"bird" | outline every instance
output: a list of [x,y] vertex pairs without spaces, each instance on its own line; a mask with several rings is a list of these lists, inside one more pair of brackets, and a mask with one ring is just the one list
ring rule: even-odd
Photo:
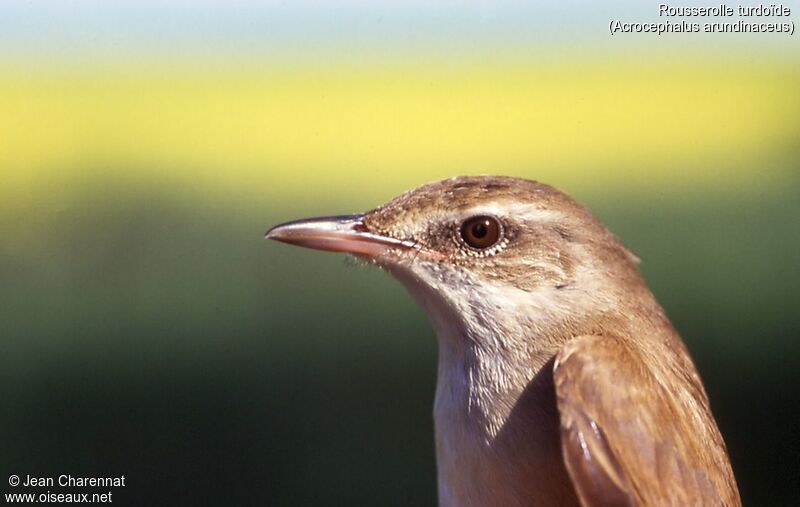
[[438,340],[437,378],[433,408],[439,505],[443,507],[500,506],[614,507],[619,506],[741,506],[740,496],[724,442],[710,408],[708,396],[686,346],[641,276],[638,258],[584,206],[550,185],[524,179],[499,176],[461,176],[421,185],[366,213],[297,220],[268,229],[266,238],[298,246],[349,254],[378,266],[402,283],[428,317]]

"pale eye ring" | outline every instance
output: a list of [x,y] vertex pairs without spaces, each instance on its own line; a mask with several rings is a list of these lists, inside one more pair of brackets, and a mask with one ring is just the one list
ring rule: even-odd
[[460,225],[460,235],[465,244],[473,249],[484,250],[493,247],[499,242],[502,237],[503,230],[502,226],[497,218],[487,215],[478,215],[467,219]]

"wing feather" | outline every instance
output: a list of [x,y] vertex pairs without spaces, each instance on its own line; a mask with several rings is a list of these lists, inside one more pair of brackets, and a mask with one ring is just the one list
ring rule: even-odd
[[690,362],[682,349],[674,356],[675,366],[670,368],[670,357],[660,359],[669,366],[659,372],[649,368],[645,355],[623,340],[604,336],[581,336],[571,340],[557,355],[553,372],[561,427],[562,452],[568,472],[584,507],[633,506],[667,506],[721,505],[732,507],[741,505],[724,444],[708,407],[708,401]]

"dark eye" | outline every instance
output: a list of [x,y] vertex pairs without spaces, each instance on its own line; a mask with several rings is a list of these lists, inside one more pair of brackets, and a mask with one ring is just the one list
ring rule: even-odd
[[494,246],[500,239],[502,231],[501,225],[496,218],[489,216],[476,216],[465,220],[461,226],[460,233],[463,240],[471,247],[477,249],[485,249]]

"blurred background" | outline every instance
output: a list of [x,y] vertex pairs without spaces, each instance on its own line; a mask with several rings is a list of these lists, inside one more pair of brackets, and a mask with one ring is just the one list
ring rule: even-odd
[[366,210],[420,183],[460,174],[505,174],[537,179],[559,187],[585,203],[643,259],[642,270],[687,343],[700,369],[731,456],[745,505],[790,506],[800,504],[800,313],[797,308],[800,274],[800,47],[795,36],[772,34],[608,35],[608,20],[657,21],[657,5],[645,2],[445,3],[290,3],[210,0],[171,2],[32,1],[0,3],[0,491],[8,494],[7,475],[126,475],[128,487],[115,491],[114,502],[126,505],[435,505],[436,493],[431,411],[435,378],[435,338],[422,314],[398,284],[376,270],[350,267],[342,258],[263,241],[267,226],[294,218]]

